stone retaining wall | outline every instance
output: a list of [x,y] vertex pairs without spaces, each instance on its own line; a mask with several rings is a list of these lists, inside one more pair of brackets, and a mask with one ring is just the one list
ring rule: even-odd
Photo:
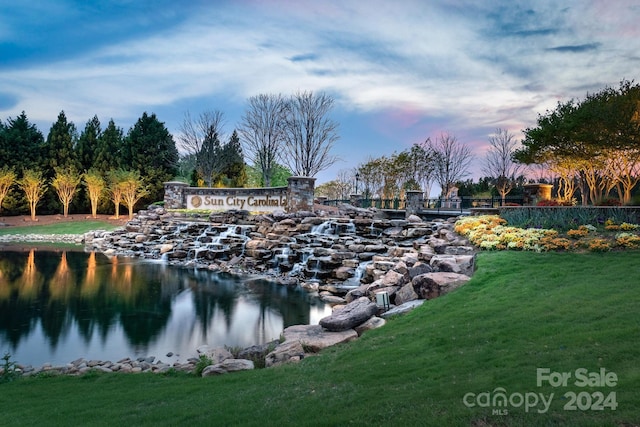
[[216,211],[243,210],[255,213],[267,213],[281,211],[289,212],[308,211],[313,211],[313,198],[315,178],[305,177],[288,177],[288,186],[282,187],[258,188],[214,188],[192,187],[182,182],[168,182],[164,184],[165,192],[164,200],[166,209],[202,209]]

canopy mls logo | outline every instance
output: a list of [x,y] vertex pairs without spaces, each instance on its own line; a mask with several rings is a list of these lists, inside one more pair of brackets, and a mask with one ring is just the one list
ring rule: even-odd
[[229,210],[238,209],[260,212],[269,212],[279,210],[286,210],[287,198],[283,196],[257,195],[243,196],[230,195],[226,196],[201,195],[192,195],[187,197],[187,209]]
[[[569,372],[553,371],[549,368],[536,368],[536,387],[562,388],[575,387],[582,389],[588,387],[589,391],[582,390],[574,391],[570,390],[563,393],[561,399],[564,403],[563,410],[568,411],[592,411],[617,410],[617,395],[615,391],[602,392],[598,388],[612,388],[616,386],[618,381],[618,375],[601,367],[598,371],[590,371],[585,368],[579,368]],[[467,392],[463,397],[463,404],[469,408],[491,408],[491,415],[508,415],[510,408],[523,408],[527,412],[534,410],[540,413],[549,412],[555,393],[546,394],[539,392],[528,391],[523,393],[515,392],[509,394],[505,388],[498,387],[491,391],[486,391],[478,393]]]

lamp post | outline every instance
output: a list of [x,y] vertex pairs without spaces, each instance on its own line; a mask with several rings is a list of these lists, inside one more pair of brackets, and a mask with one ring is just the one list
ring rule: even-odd
[[355,176],[355,193],[358,194],[358,189],[359,175],[360,177],[359,173],[356,173]]

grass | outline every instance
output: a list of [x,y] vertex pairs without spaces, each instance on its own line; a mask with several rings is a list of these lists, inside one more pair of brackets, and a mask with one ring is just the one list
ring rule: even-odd
[[25,235],[32,234],[53,235],[72,234],[83,234],[92,230],[112,230],[118,227],[117,226],[107,221],[93,220],[88,220],[86,221],[81,221],[63,222],[55,224],[22,226],[4,227],[0,228],[0,235],[14,235],[21,234]]
[[[535,426],[632,426],[640,422],[640,349],[637,344],[640,325],[637,303],[640,299],[640,252],[631,251],[614,253],[551,253],[495,252],[478,254],[478,270],[470,282],[459,290],[429,302],[407,315],[390,320],[385,327],[365,333],[358,341],[328,349],[297,364],[201,379],[183,374],[94,374],[83,377],[26,378],[0,385],[0,425],[308,425]],[[493,392],[500,386],[508,393],[555,393],[547,413],[521,407],[507,407],[508,415],[492,415],[492,407],[467,407],[462,400],[467,393]],[[602,367],[618,376],[616,387],[578,388],[571,379],[567,387],[536,386],[536,368],[575,373],[580,367],[596,373]],[[616,393],[617,409],[564,411],[565,392]]]

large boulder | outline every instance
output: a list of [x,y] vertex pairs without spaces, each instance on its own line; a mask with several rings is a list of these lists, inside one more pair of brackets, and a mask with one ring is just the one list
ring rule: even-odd
[[422,305],[426,301],[423,299],[415,300],[404,303],[389,310],[381,314],[381,317],[385,319],[390,318],[394,316],[405,314]]
[[221,363],[223,360],[234,358],[231,352],[224,348],[215,348],[211,349],[208,345],[204,345],[197,348],[197,352],[199,356],[204,356],[208,358],[215,364]]
[[301,341],[285,341],[277,346],[273,351],[268,354],[265,359],[265,366],[270,367],[277,366],[286,363],[299,361],[303,359],[305,353]]
[[351,329],[363,323],[377,313],[377,307],[375,303],[371,301],[366,297],[361,297],[336,310],[330,315],[321,319],[318,324],[330,331],[339,332]]
[[413,286],[410,282],[398,290],[395,294],[395,304],[398,305],[404,304],[406,302],[412,301],[418,299],[418,295],[415,291]]
[[413,287],[421,298],[426,299],[432,299],[456,289],[463,285],[470,280],[469,276],[462,274],[447,272],[434,272],[416,276],[412,281]]
[[290,341],[299,341],[307,352],[317,352],[324,348],[356,339],[358,335],[353,329],[349,329],[338,332],[332,332],[325,329],[319,325],[294,325],[287,328],[283,331],[285,342]]
[[250,370],[254,369],[254,365],[253,361],[244,359],[227,359],[217,364],[208,366],[204,369],[202,373],[202,377],[217,375],[233,372],[245,370]]

